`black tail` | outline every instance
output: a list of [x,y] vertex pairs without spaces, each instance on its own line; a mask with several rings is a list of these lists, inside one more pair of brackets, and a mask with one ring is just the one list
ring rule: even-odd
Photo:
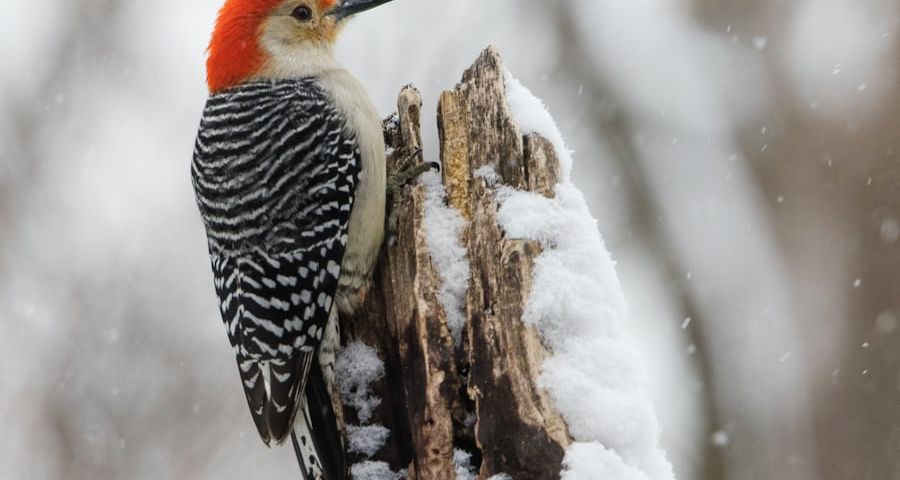
[[304,480],[316,480],[320,477],[325,480],[346,480],[347,474],[345,451],[332,404],[329,390],[326,385],[318,362],[312,362],[305,388],[305,399],[301,413],[291,434],[293,446],[303,475]]

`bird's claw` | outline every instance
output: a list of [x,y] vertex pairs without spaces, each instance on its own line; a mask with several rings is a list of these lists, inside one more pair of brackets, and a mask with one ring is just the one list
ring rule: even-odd
[[417,148],[400,163],[401,167],[387,179],[387,193],[389,198],[387,223],[388,239],[389,244],[393,244],[397,231],[397,227],[401,197],[400,193],[404,187],[408,185],[411,181],[427,171],[433,170],[440,171],[440,164],[436,162],[427,162],[415,164],[411,164],[414,158],[422,153],[422,148]]

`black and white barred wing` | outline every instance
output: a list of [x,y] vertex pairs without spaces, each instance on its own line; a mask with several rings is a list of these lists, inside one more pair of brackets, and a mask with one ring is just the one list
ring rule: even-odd
[[360,171],[356,141],[342,131],[343,122],[322,91],[310,81],[293,81],[252,83],[210,97],[202,119],[191,170],[198,202],[207,231],[215,284],[229,340],[236,351],[239,370],[253,417],[263,441],[283,442],[290,430],[303,393],[305,380],[332,308],[342,259],[347,240],[347,230],[355,185]]

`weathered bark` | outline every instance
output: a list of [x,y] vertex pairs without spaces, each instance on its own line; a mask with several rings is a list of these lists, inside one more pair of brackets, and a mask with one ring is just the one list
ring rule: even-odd
[[[445,315],[436,297],[439,281],[425,244],[424,217],[424,188],[415,184],[403,190],[395,237],[388,240],[383,248],[372,288],[358,318],[342,320],[342,330],[346,340],[360,340],[378,350],[386,367],[385,381],[374,392],[382,398],[382,405],[373,420],[391,429],[391,440],[378,456],[395,467],[409,465],[410,479],[438,479],[453,478],[453,429],[450,412],[459,388],[454,362],[453,346]],[[385,126],[387,145],[394,150],[388,159],[389,172],[396,172],[400,161],[410,156],[421,144],[419,123],[421,99],[415,88],[405,87],[398,100],[399,115],[388,119]],[[416,155],[413,162],[421,163],[421,155]],[[352,412],[344,412],[352,418]]]
[[[455,346],[447,324],[447,317],[436,294],[441,282],[427,247],[424,226],[424,186],[413,184],[401,191],[396,237],[386,242],[365,307],[357,318],[341,320],[345,341],[360,340],[378,350],[386,366],[385,380],[375,387],[383,402],[374,420],[392,430],[391,440],[375,457],[390,463],[394,469],[406,469],[410,479],[455,479],[454,448],[473,453],[473,465],[479,469],[479,479],[503,472],[517,480],[558,478],[563,454],[571,440],[564,422],[547,393],[536,386],[542,363],[548,354],[535,330],[521,321],[531,285],[533,260],[541,253],[537,242],[506,238],[496,221],[497,204],[494,185],[480,174],[482,167],[491,167],[502,184],[552,197],[560,169],[552,144],[536,135],[522,136],[509,112],[505,100],[504,70],[498,53],[491,47],[480,56],[453,91],[442,93],[438,111],[443,177],[449,203],[469,221],[460,243],[467,248],[471,272],[465,303],[466,331],[461,345]],[[386,140],[392,152],[388,160],[389,173],[421,145],[420,133],[421,99],[415,89],[406,86],[399,96],[399,114],[385,121]],[[352,423],[352,412],[345,412]]]

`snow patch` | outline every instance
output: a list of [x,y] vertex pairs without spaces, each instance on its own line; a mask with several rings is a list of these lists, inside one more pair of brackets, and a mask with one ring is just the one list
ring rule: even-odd
[[[534,131],[550,140],[555,147],[565,173],[552,198],[500,185],[496,185],[499,207],[497,221],[509,238],[526,238],[538,241],[544,250],[534,263],[532,288],[522,320],[536,327],[553,355],[544,362],[538,384],[550,393],[576,441],[567,451],[562,476],[563,480],[609,479],[674,480],[672,467],[659,447],[660,427],[649,395],[639,351],[624,329],[627,313],[626,302],[612,260],[582,194],[569,180],[568,174],[572,161],[561,135],[540,100],[536,99],[507,72],[506,81],[510,107],[523,132]],[[486,179],[495,178],[493,172],[479,172]]]
[[471,453],[465,451],[460,449],[454,449],[453,459],[456,472],[456,480],[475,480],[477,477],[477,473],[471,463]]
[[561,480],[649,480],[655,478],[627,463],[617,453],[607,449],[601,444],[597,442],[587,442],[585,443],[576,443],[570,446],[566,453],[563,464],[564,468],[561,475]]
[[508,107],[522,134],[537,133],[552,143],[556,151],[560,163],[563,182],[568,182],[573,162],[570,151],[567,147],[563,138],[555,122],[542,100],[533,95],[531,91],[512,76],[508,69],[505,73],[505,90]]
[[614,264],[597,229],[596,220],[590,215],[583,197],[574,185],[568,183],[555,186],[555,198],[550,199],[535,193],[520,191],[504,186],[499,187],[498,195],[501,205],[497,215],[497,221],[509,237],[534,239],[540,242],[545,252],[535,261],[534,282],[524,316],[525,321],[538,327],[545,341],[553,351],[561,350],[567,340],[581,336],[611,339],[616,343],[624,336],[622,325],[627,312],[623,293],[614,269]]
[[446,314],[449,328],[456,345],[460,346],[465,320],[465,300],[470,271],[469,263],[466,258],[466,249],[460,245],[459,240],[466,222],[456,210],[446,205],[446,193],[439,173],[428,171],[419,177],[420,183],[425,187],[424,226],[426,234],[426,242],[434,266],[441,280],[441,285],[437,296]]
[[364,423],[369,421],[373,412],[381,403],[381,399],[369,393],[369,385],[384,376],[384,365],[377,355],[375,350],[361,342],[357,341],[349,344],[340,350],[336,360],[335,374],[344,404],[356,409],[359,421]]
[[386,442],[390,434],[390,430],[380,425],[366,425],[360,426],[347,424],[348,451],[352,453],[358,453],[370,457],[374,455]]
[[399,480],[406,477],[406,471],[396,472],[392,471],[386,462],[366,460],[361,462],[355,463],[351,468],[351,477],[355,480]]
[[487,186],[492,187],[496,186],[500,182],[500,178],[492,166],[488,165],[484,165],[476,169],[473,173],[474,178],[480,178],[485,180]]
[[[455,449],[453,458],[456,471],[456,480],[474,480],[478,477],[478,473],[474,466],[471,463],[472,454],[460,449]],[[505,473],[499,473],[487,478],[487,480],[513,480],[511,476]]]
[[[364,424],[370,422],[373,411],[381,404],[381,399],[371,392],[370,385],[384,376],[384,365],[374,349],[359,341],[355,341],[342,348],[337,355],[335,369],[335,377],[339,387],[343,404],[348,405],[355,409],[359,421]],[[358,453],[370,458],[384,445],[391,432],[381,425],[359,425],[347,424],[348,450],[352,453]],[[365,460],[351,465],[351,475],[354,480],[397,480],[406,477],[406,472],[393,472],[387,463],[377,461]]]

